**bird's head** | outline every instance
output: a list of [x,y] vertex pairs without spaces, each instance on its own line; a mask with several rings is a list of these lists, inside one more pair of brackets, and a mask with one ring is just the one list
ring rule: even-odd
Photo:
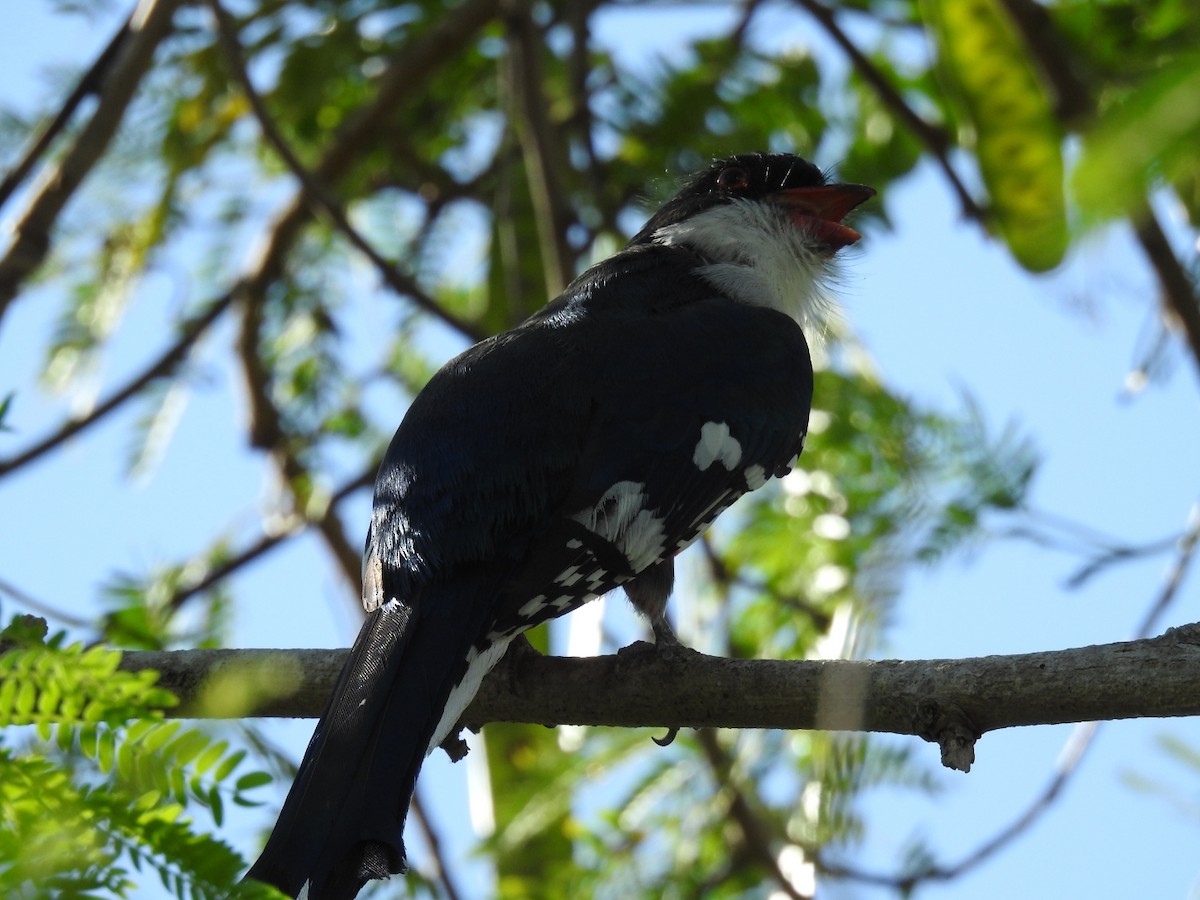
[[685,247],[707,260],[700,273],[721,290],[742,302],[770,306],[788,314],[818,333],[830,309],[822,285],[834,274],[833,259],[840,250],[858,241],[861,235],[842,221],[851,211],[876,193],[872,188],[853,184],[829,183],[820,169],[802,158],[788,154],[750,153],[719,160],[692,177],[673,198],[667,201],[630,242],[630,246],[661,244]]

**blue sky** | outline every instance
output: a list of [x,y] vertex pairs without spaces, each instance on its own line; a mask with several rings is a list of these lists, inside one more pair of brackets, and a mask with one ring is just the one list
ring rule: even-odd
[[[887,384],[929,406],[953,411],[969,391],[996,429],[1012,421],[1037,444],[1044,460],[1031,497],[1035,504],[1136,544],[1180,530],[1197,495],[1198,383],[1193,364],[1176,349],[1173,371],[1135,397],[1125,394],[1124,379],[1153,326],[1157,286],[1124,227],[1096,234],[1053,276],[1035,278],[1018,271],[1001,248],[960,218],[949,193],[931,169],[923,169],[882,197],[896,230],[871,232],[850,260],[841,294],[847,319]],[[97,608],[96,585],[116,569],[138,570],[191,553],[227,524],[230,509],[244,509],[243,527],[251,527],[265,494],[261,461],[246,452],[235,424],[245,415],[236,380],[221,359],[232,335],[219,328],[202,350],[209,387],[193,396],[155,480],[131,487],[121,476],[133,414],[125,413],[11,481],[0,481],[0,575],[37,596],[85,616]],[[1200,746],[1200,721],[1148,721],[1107,724],[1063,799],[1009,849],[961,880],[923,890],[927,898],[1200,896],[1200,825],[1158,798],[1126,787],[1122,774],[1135,771],[1175,785],[1194,802],[1200,792],[1196,775],[1171,763],[1155,744],[1166,733]],[[913,575],[904,587],[882,657],[954,657],[1053,649],[1125,639],[1159,590],[1168,560],[1163,556],[1116,568],[1075,592],[1063,589],[1075,561],[1012,543],[996,543],[978,553]],[[952,863],[1017,816],[1048,780],[1070,727],[1012,729],[983,738],[971,774],[940,773],[943,790],[935,799],[888,791],[867,800],[872,833],[855,863],[886,871],[910,835],[923,835]],[[236,642],[242,646],[338,646],[351,642],[356,615],[316,541],[304,537],[237,579]],[[0,33],[0,100],[28,108],[29,98],[53,96],[42,75],[48,66],[90,59],[114,27],[49,17],[42,4],[21,4]],[[21,298],[0,326],[0,392],[19,391],[10,434],[0,435],[3,455],[52,426],[64,407],[28,381],[54,318],[55,298],[42,288]],[[436,818],[451,846],[462,853],[466,806],[465,767],[452,767],[438,754],[424,772],[422,790],[437,797]],[[102,383],[110,386],[148,357],[164,312],[140,303],[107,356]],[[705,19],[667,18],[651,43],[620,32],[619,22],[598,30],[600,40],[623,38],[626,54],[669,52],[670,34],[705,26]],[[1200,581],[1189,580],[1161,627],[1200,619]],[[226,836],[248,853],[265,817],[238,817]],[[272,725],[272,732],[300,752],[311,722]],[[825,897],[881,897],[865,887],[828,887]],[[1169,204],[1158,207],[1180,241],[1186,239]],[[930,767],[937,767],[937,748],[923,745]],[[780,41],[803,38],[803,29],[778,35]],[[366,498],[355,526],[366,529]],[[364,327],[388,327],[384,315]]]

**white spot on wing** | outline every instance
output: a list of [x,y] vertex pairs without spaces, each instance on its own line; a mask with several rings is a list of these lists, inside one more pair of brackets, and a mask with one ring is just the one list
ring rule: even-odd
[[[692,528],[697,530],[697,533],[707,527],[707,526],[717,514],[725,508],[722,504],[729,498],[731,493],[728,489],[723,492],[715,497],[713,501],[696,515],[690,524]],[[712,512],[715,510],[719,511],[716,513]]]
[[[572,518],[620,550],[636,574],[660,559],[665,545],[665,521],[649,506],[644,483],[622,481],[616,483],[605,492],[594,508],[582,510]],[[598,583],[597,573],[588,578],[589,584]]]
[[693,463],[702,471],[706,471],[715,461],[719,461],[727,471],[731,471],[741,461],[742,449],[740,443],[731,435],[729,425],[724,422],[707,422],[701,428],[701,435],[693,453]]
[[531,618],[544,609],[547,605],[547,599],[545,594],[539,594],[528,601],[518,609],[518,615],[524,618]]
[[750,490],[756,490],[761,487],[766,483],[767,479],[765,471],[763,467],[759,465],[751,465],[745,470],[744,475],[747,485]]
[[551,602],[554,607],[561,612],[577,602],[581,603],[586,602],[586,598],[582,598],[576,595],[565,594],[561,595]]
[[554,579],[554,584],[560,584],[568,587],[573,585],[579,581],[583,577],[579,572],[580,566],[570,566]]
[[457,723],[461,715],[476,695],[484,677],[502,657],[514,634],[496,639],[481,652],[477,647],[471,646],[467,656],[467,671],[458,684],[452,689],[443,712],[426,751],[426,757],[442,742]]

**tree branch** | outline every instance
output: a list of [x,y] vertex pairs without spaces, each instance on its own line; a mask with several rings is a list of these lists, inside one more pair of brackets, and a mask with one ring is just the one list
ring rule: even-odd
[[35,460],[101,420],[138,394],[152,382],[171,373],[187,356],[193,346],[210,326],[231,306],[234,296],[232,292],[212,300],[202,312],[184,323],[178,339],[147,367],[99,404],[82,418],[68,420],[52,433],[14,456],[0,460],[0,478]]
[[170,33],[173,17],[182,0],[140,0],[128,23],[128,34],[121,40],[92,117],[59,163],[42,180],[25,213],[12,229],[13,237],[7,252],[0,261],[0,319],[26,278],[42,263],[51,248],[51,233],[60,213],[88,174],[103,155],[116,132],[126,110],[151,63],[158,44]]
[[[314,519],[296,515],[281,528],[263,536],[217,565],[208,570],[198,579],[181,587],[166,603],[173,610],[178,610],[192,597],[209,589],[219,582],[229,577],[243,567],[257,560],[290,539],[302,533],[314,524]],[[361,489],[370,487],[374,482],[376,466],[372,466],[334,492],[329,499],[329,509],[335,509],[342,500]]]
[[[1084,80],[1078,76],[1071,64],[1071,55],[1045,8],[1032,0],[1002,0],[1010,19],[1023,36],[1031,55],[1056,97],[1058,114],[1069,126],[1084,120],[1095,113],[1095,99]],[[1194,282],[1172,248],[1153,210],[1147,203],[1129,215],[1138,242],[1155,272],[1162,290],[1162,302],[1167,315],[1179,325],[1192,356],[1194,366],[1200,375],[1200,299]]]
[[[1131,718],[1200,715],[1200,623],[1171,629],[1157,638],[1056,651],[952,660],[814,661],[728,660],[687,650],[654,652],[649,645],[637,644],[614,655],[584,659],[526,655],[491,672],[463,720],[473,728],[491,721],[635,727],[727,727],[872,731],[919,736],[940,744],[945,765],[968,771],[976,740],[989,731],[1007,727]],[[160,683],[180,696],[181,706],[172,715],[202,718],[259,716],[314,717],[321,713],[348,650],[188,650],[128,652],[121,665],[128,670],[155,669],[161,673]]]
[[716,730],[711,728],[697,729],[696,737],[714,779],[722,789],[729,792],[728,814],[741,831],[747,853],[755,862],[769,873],[781,893],[792,900],[809,900],[809,895],[803,894],[786,875],[773,848],[774,838],[769,825],[759,814],[733,775],[733,761],[718,742]]
[[[1098,734],[1101,721],[1087,721],[1078,724],[1072,731],[1059,755],[1054,773],[1046,785],[1019,815],[956,863],[949,865],[933,865],[904,874],[890,875],[865,871],[817,860],[819,869],[826,874],[872,884],[889,886],[908,894],[919,883],[931,881],[945,882],[953,880],[985,862],[1029,829],[1061,796]],[[1194,560],[1200,540],[1200,504],[1194,504],[1190,510],[1188,527],[1178,541],[1178,552],[1154,601],[1134,632],[1135,638],[1144,639],[1151,634],[1159,619],[1176,598],[1184,577]]]
[[548,300],[556,296],[574,278],[574,259],[566,235],[571,216],[571,208],[561,189],[561,166],[553,151],[561,146],[554,134],[555,129],[546,112],[546,98],[543,93],[544,79],[539,54],[544,48],[544,37],[526,9],[508,17],[508,64],[506,69],[511,95],[512,113],[525,166],[538,234],[545,279],[544,284]]
[[351,223],[339,199],[320,179],[303,164],[288,144],[250,79],[232,18],[218,0],[208,0],[216,20],[218,37],[227,63],[254,113],[264,137],[300,183],[305,194],[319,205],[351,244],[370,260],[386,283],[398,293],[409,297],[417,306],[476,342],[485,336],[475,324],[461,319],[442,307],[419,286],[415,280],[403,273],[377,251]]
[[797,4],[809,13],[844,52],[857,72],[875,91],[883,103],[920,142],[942,170],[959,200],[965,217],[987,225],[987,216],[950,163],[949,152],[953,145],[950,135],[943,129],[926,121],[906,102],[901,94],[861,50],[839,25],[834,11],[817,0],[796,0]]
[[1177,323],[1191,352],[1193,363],[1200,375],[1200,304],[1195,285],[1173,250],[1153,210],[1147,205],[1133,221],[1137,239],[1157,275],[1162,291],[1162,301],[1168,316]]
[[116,57],[116,52],[130,31],[130,19],[126,19],[97,58],[79,80],[74,89],[66,98],[53,118],[44,125],[29,147],[0,183],[0,208],[4,205],[45,154],[53,142],[63,131],[85,97],[101,92],[106,75]]

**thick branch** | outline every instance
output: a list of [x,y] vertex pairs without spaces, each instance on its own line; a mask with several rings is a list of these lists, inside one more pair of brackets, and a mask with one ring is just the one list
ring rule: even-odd
[[117,51],[130,32],[130,19],[126,19],[109,43],[79,80],[75,88],[65,99],[56,114],[43,126],[26,151],[0,182],[0,208],[4,205],[47,153],[56,138],[63,133],[77,109],[86,97],[97,93],[102,89],[106,75],[117,57]]
[[543,47],[543,38],[529,13],[525,11],[509,17],[509,53],[508,68],[514,120],[525,165],[541,250],[547,298],[554,298],[574,276],[573,257],[566,236],[570,215],[570,205],[562,192],[559,174],[561,170],[553,150],[560,144],[555,135],[555,126],[547,115],[539,53]]
[[[523,654],[514,664],[502,665],[489,676],[463,720],[474,727],[490,721],[642,727],[717,727],[858,730],[917,735],[941,744],[944,761],[953,768],[968,769],[975,739],[988,731],[1014,726],[1131,718],[1200,715],[1200,624],[1172,629],[1158,638],[1057,651],[953,660],[815,661],[728,660],[686,651],[654,653],[647,645],[635,645],[614,656],[572,659]],[[182,704],[177,715],[200,717],[278,716],[311,717],[320,713],[346,655],[345,650],[127,652],[122,666],[128,670],[157,669],[163,685],[179,694]],[[229,695],[235,686],[242,702],[233,704]]]
[[173,16],[181,0],[142,0],[130,20],[126,37],[121,40],[111,67],[107,74],[93,115],[63,159],[42,180],[25,213],[13,228],[13,241],[0,263],[0,317],[25,280],[41,263],[49,252],[52,230],[63,208],[108,147],[142,78],[149,69],[159,43],[170,32]]

